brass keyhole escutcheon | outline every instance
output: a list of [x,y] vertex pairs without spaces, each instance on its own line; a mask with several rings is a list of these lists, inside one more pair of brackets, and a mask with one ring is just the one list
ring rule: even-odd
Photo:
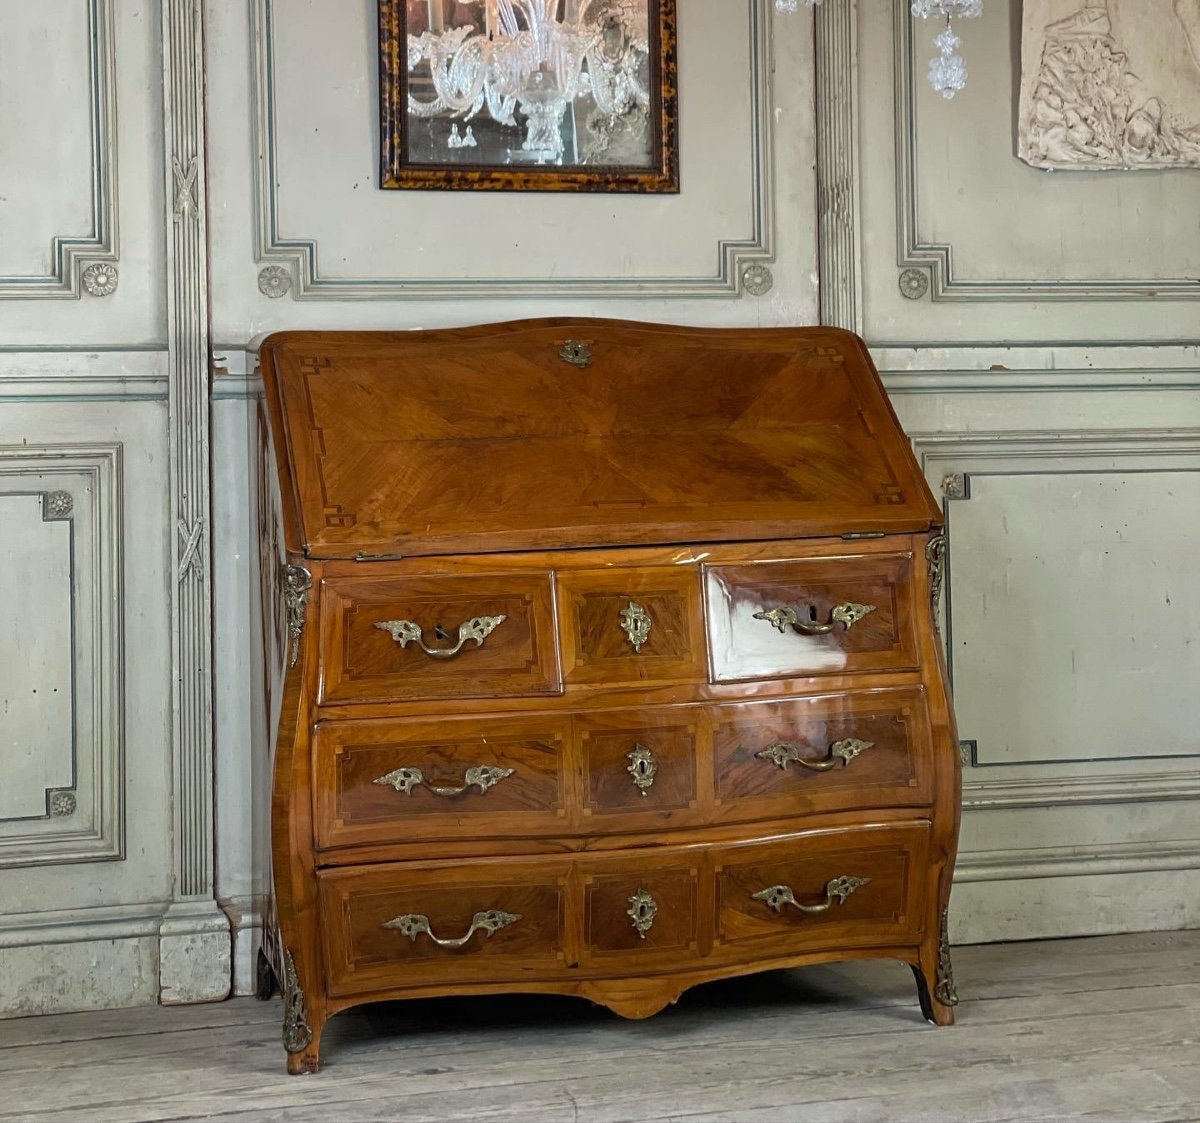
[[560,349],[559,355],[562,360],[577,367],[584,368],[591,364],[591,350],[588,344],[577,340],[567,340]]
[[629,764],[627,770],[631,776],[633,782],[643,797],[647,796],[649,788],[653,785],[658,768],[658,762],[652,751],[642,743],[637,743],[632,751],[626,754]]

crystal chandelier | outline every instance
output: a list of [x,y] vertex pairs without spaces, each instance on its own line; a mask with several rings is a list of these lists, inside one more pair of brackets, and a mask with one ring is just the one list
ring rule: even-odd
[[962,41],[953,31],[952,22],[953,17],[968,18],[978,17],[982,11],[983,0],[912,0],[912,14],[926,19],[933,16],[946,18],[945,28],[932,40],[940,54],[930,60],[928,74],[931,86],[945,98],[951,98],[966,85],[967,72],[963,58],[956,52]]
[[[911,10],[913,15],[927,19],[932,16],[945,17],[946,27],[932,40],[940,53],[930,61],[928,75],[931,86],[946,98],[951,98],[966,85],[967,72],[963,58],[955,52],[962,42],[952,29],[952,18],[957,17],[978,17],[982,11],[983,0],[913,0]],[[775,0],[775,10],[781,12],[796,12],[801,0]],[[802,0],[810,8],[824,0]]]
[[[649,6],[642,0],[481,0],[483,27],[468,24],[447,28],[434,16],[442,4],[436,0],[429,4],[430,29],[407,37],[407,61],[410,74],[427,62],[434,98],[408,95],[409,114],[421,118],[447,117],[469,122],[485,110],[496,124],[519,129],[518,112],[525,118],[525,134],[520,149],[509,153],[509,159],[545,163],[564,162],[563,119],[568,107],[578,99],[589,98],[600,115],[592,130],[603,133],[605,123],[648,115]],[[461,135],[455,122],[446,143],[453,148],[476,145],[471,126]]]

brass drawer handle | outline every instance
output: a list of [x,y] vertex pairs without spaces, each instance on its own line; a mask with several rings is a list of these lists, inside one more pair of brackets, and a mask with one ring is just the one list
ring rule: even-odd
[[373,780],[373,784],[389,786],[406,795],[410,795],[415,787],[423,786],[438,796],[449,797],[461,795],[473,787],[479,787],[480,794],[484,794],[502,780],[514,773],[514,769],[487,765],[477,765],[467,769],[464,776],[464,783],[458,787],[437,786],[427,783],[421,769],[411,766],[403,766]]
[[805,913],[819,913],[827,911],[835,903],[844,904],[846,898],[859,888],[869,883],[870,879],[846,875],[841,875],[829,881],[825,887],[825,900],[819,904],[811,905],[801,904],[796,898],[792,889],[785,885],[776,885],[752,894],[753,899],[764,901],[773,911],[782,912],[784,905],[790,905]]
[[653,926],[658,910],[658,906],[652,895],[643,889],[640,889],[628,899],[629,908],[626,915],[630,918],[632,925],[642,940],[646,939],[646,934]]
[[480,647],[486,638],[506,619],[506,615],[471,617],[459,625],[457,643],[452,648],[432,648],[425,642],[421,626],[409,620],[394,620],[374,623],[375,628],[389,633],[394,641],[404,648],[411,642],[416,643],[424,653],[433,658],[448,659],[457,655],[468,641],[472,640]]
[[842,624],[847,631],[856,623],[876,610],[877,606],[847,602],[837,605],[831,610],[829,622],[821,624],[803,618],[800,610],[790,606],[785,606],[769,610],[763,610],[754,614],[754,618],[767,621],[782,634],[789,625],[804,635],[823,635],[832,632],[837,624]]
[[420,934],[426,934],[436,945],[447,948],[460,948],[466,945],[476,932],[482,930],[488,938],[495,932],[521,920],[521,915],[498,910],[489,910],[476,913],[466,934],[458,939],[441,939],[433,933],[428,916],[421,914],[407,914],[385,922],[380,926],[386,929],[395,929],[415,942]]
[[830,771],[839,765],[848,766],[850,762],[867,749],[873,747],[874,743],[851,738],[837,741],[831,745],[827,757],[814,761],[803,757],[803,747],[792,742],[777,742],[754,754],[757,758],[769,761],[785,771],[789,763],[794,763],[806,769],[819,772]]
[[626,770],[630,773],[633,782],[644,798],[648,793],[648,789],[653,785],[658,766],[658,760],[650,749],[640,743],[636,743],[634,749],[625,755],[630,762]]
[[631,600],[626,608],[621,610],[620,614],[622,621],[621,627],[634,651],[639,654],[648,637],[653,624],[653,620],[643,606],[636,602]]

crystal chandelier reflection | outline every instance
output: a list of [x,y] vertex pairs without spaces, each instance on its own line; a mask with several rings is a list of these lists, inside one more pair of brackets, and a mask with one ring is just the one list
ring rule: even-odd
[[[928,75],[931,86],[946,98],[951,98],[966,85],[967,72],[963,58],[956,53],[962,41],[953,31],[952,18],[977,18],[982,12],[983,0],[913,0],[911,7],[912,15],[927,19],[936,16],[945,18],[947,26],[932,40],[940,53],[930,61]],[[781,12],[797,12],[800,0],[775,0],[775,10]],[[802,0],[807,7],[821,4],[824,0]]]
[[[525,134],[520,150],[509,153],[509,159],[561,164],[564,155],[563,122],[565,111],[577,99],[590,98],[599,114],[590,124],[594,133],[636,116],[648,121],[650,98],[648,86],[649,6],[644,0],[478,0],[484,25],[443,26],[441,0],[429,0],[429,29],[407,37],[407,61],[410,75],[427,62],[434,96],[431,100],[409,94],[408,113],[419,118],[450,117],[469,122],[486,109],[494,123],[519,129],[518,112],[525,118]],[[455,123],[447,143],[451,147],[470,147],[476,143],[471,125],[462,134]]]

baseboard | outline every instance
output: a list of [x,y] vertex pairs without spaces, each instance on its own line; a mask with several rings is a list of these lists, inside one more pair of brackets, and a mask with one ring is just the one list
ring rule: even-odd
[[966,944],[1180,929],[1200,927],[1200,868],[1135,872],[956,882],[952,893],[950,912],[950,942]]

